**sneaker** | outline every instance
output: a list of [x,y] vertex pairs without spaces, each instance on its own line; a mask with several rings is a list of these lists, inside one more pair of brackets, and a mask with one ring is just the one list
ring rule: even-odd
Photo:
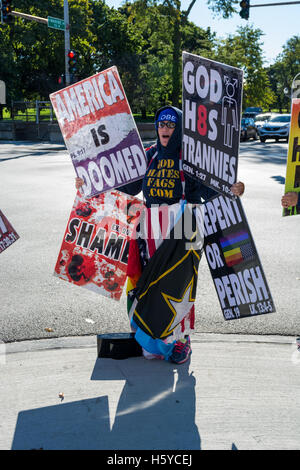
[[190,338],[188,335],[187,339],[179,340],[175,343],[173,351],[170,357],[169,356],[169,361],[177,364],[181,364],[187,361],[188,360],[191,353],[191,347]]

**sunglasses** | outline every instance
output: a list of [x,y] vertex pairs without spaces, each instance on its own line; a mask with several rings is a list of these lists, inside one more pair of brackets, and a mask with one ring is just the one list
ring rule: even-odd
[[167,121],[168,122],[159,121],[158,123],[158,127],[160,128],[164,128],[165,126],[171,129],[174,129],[176,127],[176,123],[175,122]]

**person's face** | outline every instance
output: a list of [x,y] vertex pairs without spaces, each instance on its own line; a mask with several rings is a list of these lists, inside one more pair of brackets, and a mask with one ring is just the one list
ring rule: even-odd
[[[159,121],[158,124],[158,133],[161,145],[164,147],[166,147],[167,146],[171,136],[173,133],[175,128],[176,127],[172,128],[167,127],[166,123],[168,123],[171,121]],[[163,126],[162,125],[164,124],[163,128],[159,126]]]

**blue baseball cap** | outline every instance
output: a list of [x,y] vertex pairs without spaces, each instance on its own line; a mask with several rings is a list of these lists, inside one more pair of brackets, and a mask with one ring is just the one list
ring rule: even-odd
[[161,111],[158,117],[156,122],[163,121],[168,121],[175,122],[175,124],[178,120],[178,117],[176,112],[171,108],[165,108],[165,109]]

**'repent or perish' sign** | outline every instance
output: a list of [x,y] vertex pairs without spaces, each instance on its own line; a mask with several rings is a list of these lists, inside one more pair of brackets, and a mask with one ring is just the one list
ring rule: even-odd
[[196,209],[196,217],[200,234],[204,239],[204,250],[219,300],[223,315],[226,320],[236,319],[275,312],[275,306],[270,291],[242,205],[239,197],[235,200],[219,194]]
[[84,180],[83,191],[85,197],[91,197],[106,191],[140,179],[144,176],[146,169],[146,158],[143,146],[134,120],[116,67],[112,67],[106,70],[50,95],[51,102],[54,108],[66,146],[70,154],[77,176]]
[[240,120],[242,92],[243,71],[239,69],[184,52],[183,57],[183,168],[186,173],[211,188],[229,197],[234,198],[230,188],[237,180],[238,157],[240,136]]

